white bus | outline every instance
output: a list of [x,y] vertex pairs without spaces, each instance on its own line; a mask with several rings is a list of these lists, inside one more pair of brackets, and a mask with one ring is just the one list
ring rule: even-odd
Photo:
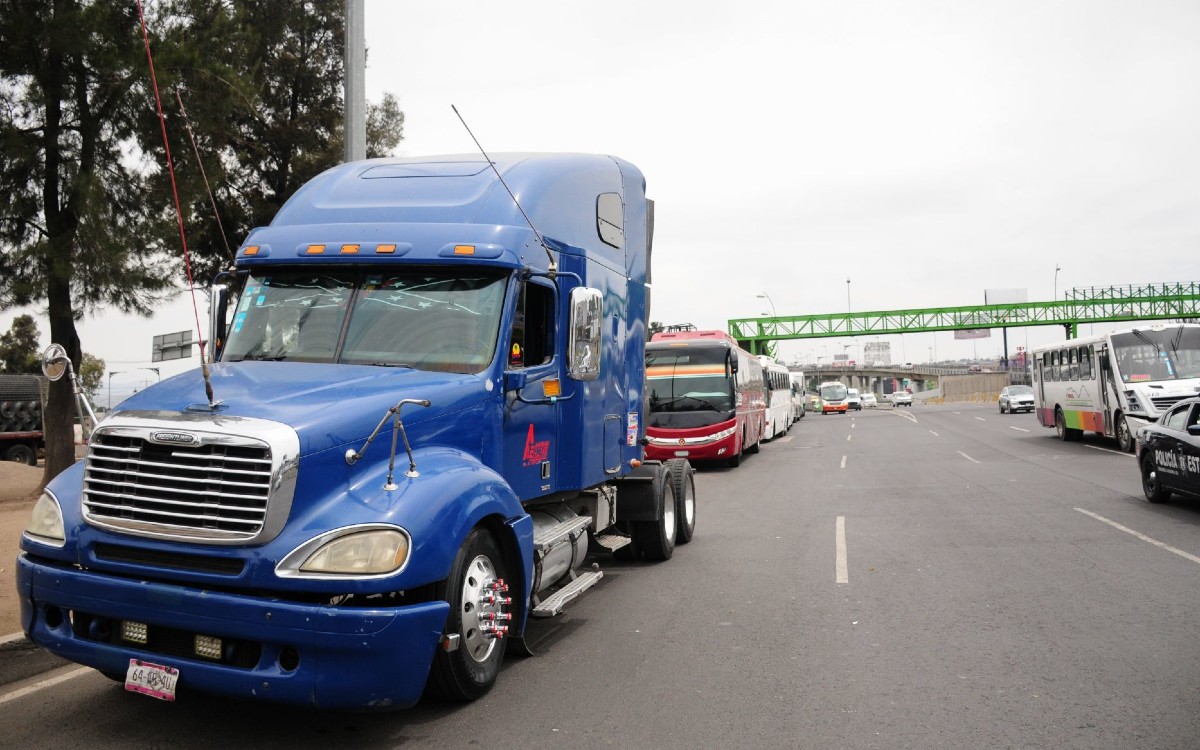
[[769,440],[788,431],[793,421],[792,386],[790,373],[785,366],[766,356],[760,355],[767,405],[766,423],[763,435],[763,440]]
[[792,393],[793,423],[803,418],[807,411],[807,396],[805,386],[805,378],[803,372],[790,372]]
[[1043,426],[1056,428],[1060,440],[1075,440],[1086,430],[1115,438],[1123,451],[1133,451],[1136,431],[1182,399],[1196,396],[1200,385],[1200,324],[1168,324],[1138,327],[1090,337],[1074,339],[1038,348],[1031,353],[1033,385],[1038,419]]

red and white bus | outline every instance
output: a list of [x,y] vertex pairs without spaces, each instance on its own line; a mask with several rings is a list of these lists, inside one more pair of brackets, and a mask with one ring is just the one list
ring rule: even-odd
[[687,331],[657,332],[646,346],[646,369],[648,402],[646,432],[648,442],[645,453],[647,458],[663,460],[684,456],[693,461],[726,461],[732,466],[739,465],[744,454],[758,452],[766,420],[766,399],[762,369],[758,358],[743,349],[724,331]]

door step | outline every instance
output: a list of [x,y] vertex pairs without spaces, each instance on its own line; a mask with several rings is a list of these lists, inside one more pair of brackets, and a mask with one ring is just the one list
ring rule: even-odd
[[545,599],[538,601],[530,612],[530,616],[542,618],[555,616],[561,613],[565,605],[577,598],[597,583],[603,576],[603,571],[595,570],[579,574],[569,583]]
[[610,551],[615,551],[629,545],[632,541],[631,537],[619,534],[600,534],[593,537],[593,541],[598,545]]
[[535,534],[533,542],[535,551],[542,552],[560,542],[565,540],[576,532],[589,526],[592,519],[587,516],[575,516],[545,529]]

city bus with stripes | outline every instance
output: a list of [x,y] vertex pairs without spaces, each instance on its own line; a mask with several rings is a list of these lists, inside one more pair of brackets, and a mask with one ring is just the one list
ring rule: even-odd
[[739,465],[744,454],[758,452],[766,422],[766,397],[762,367],[758,358],[743,349],[724,331],[683,330],[656,333],[646,347],[647,413],[645,454],[648,459],[666,460],[683,456],[693,461],[724,461],[733,466]]
[[1195,396],[1200,388],[1200,325],[1177,323],[1139,326],[1094,336],[1073,339],[1036,348],[1031,354],[1032,381],[1035,394],[1035,409],[1040,425],[1054,429],[1061,440],[1076,440],[1085,430],[1115,439],[1122,451],[1133,451],[1137,431],[1182,399]]
[[779,435],[785,434],[790,429],[793,419],[793,403],[792,384],[789,369],[768,356],[760,355],[759,359],[763,374],[766,408],[765,426],[763,440],[770,440]]

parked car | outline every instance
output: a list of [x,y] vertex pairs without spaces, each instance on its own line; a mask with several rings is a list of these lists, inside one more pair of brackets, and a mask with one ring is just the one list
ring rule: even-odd
[[1143,427],[1138,431],[1135,447],[1145,496],[1152,503],[1166,502],[1174,491],[1200,497],[1200,397],[1179,402],[1157,420]]
[[875,408],[878,402],[875,394],[871,392],[866,392],[861,395],[861,403],[864,408]]
[[1028,385],[1012,385],[1001,389],[998,399],[999,411],[1002,414],[1007,412],[1012,413],[1022,411],[1033,412],[1035,404],[1034,390]]
[[862,408],[861,396],[858,390],[850,387],[847,391],[847,403],[848,409],[853,410],[860,411]]
[[906,391],[897,391],[890,395],[890,401],[893,407],[905,406],[911,408],[912,404],[912,395]]

